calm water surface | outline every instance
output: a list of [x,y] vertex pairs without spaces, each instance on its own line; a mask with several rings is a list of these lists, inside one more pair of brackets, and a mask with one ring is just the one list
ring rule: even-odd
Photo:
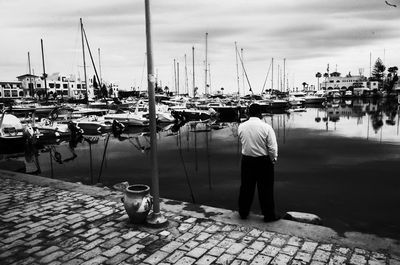
[[[341,233],[348,231],[356,231],[374,234],[384,237],[400,239],[400,213],[398,209],[400,198],[400,152],[399,113],[397,104],[372,101],[350,100],[330,104],[326,107],[307,107],[305,111],[265,115],[263,120],[272,125],[277,135],[279,147],[279,158],[276,167],[276,203],[278,212],[283,214],[287,211],[299,211],[317,214],[323,219],[323,223]],[[170,125],[163,128],[158,134],[158,151],[160,178],[160,192],[162,197],[236,210],[238,190],[240,183],[240,147],[237,135],[238,123],[220,123],[209,126],[205,123],[191,122],[179,127]],[[150,172],[150,139],[140,128],[132,128],[118,137],[104,135],[91,141],[85,140],[72,147],[66,142],[48,146],[39,151],[38,162],[44,176],[70,181],[90,184],[98,181],[108,186],[125,181],[151,185]],[[26,162],[27,171],[35,171],[37,167],[33,158],[26,155],[16,159]],[[254,198],[253,211],[259,213],[257,197]],[[103,169],[100,168],[104,154]]]

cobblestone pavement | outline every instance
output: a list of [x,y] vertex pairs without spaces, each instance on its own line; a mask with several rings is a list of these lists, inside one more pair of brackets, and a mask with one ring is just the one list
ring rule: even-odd
[[66,190],[35,185],[7,178],[0,178],[0,264],[170,264],[300,264],[352,264],[356,265],[371,264],[381,264],[400,265],[400,261],[388,254],[368,251],[356,248],[352,249],[334,244],[315,242],[306,239],[273,232],[263,231],[254,228],[228,224],[213,220],[180,215],[170,212],[165,213],[170,225],[162,230],[130,225],[122,203],[109,200],[100,199],[87,195]]

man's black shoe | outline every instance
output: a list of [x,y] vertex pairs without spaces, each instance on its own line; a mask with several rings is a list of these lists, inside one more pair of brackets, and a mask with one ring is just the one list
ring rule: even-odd
[[264,218],[264,222],[272,222],[276,221],[280,219],[280,216],[274,215],[276,216],[265,216]]

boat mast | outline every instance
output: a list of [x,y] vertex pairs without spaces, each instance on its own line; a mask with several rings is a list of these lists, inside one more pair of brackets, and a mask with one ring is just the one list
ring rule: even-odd
[[177,89],[177,85],[176,72],[176,59],[174,59],[174,86],[176,95],[178,93]]
[[47,76],[45,68],[45,63],[44,52],[43,45],[43,41],[41,38],[41,48],[42,58],[43,72],[43,76],[45,88],[45,96],[46,100],[48,98],[47,91],[47,79],[46,81]]
[[186,56],[187,57],[185,53],[184,57],[185,65],[185,91],[188,95],[189,94],[188,89],[188,80],[187,65],[187,60]]
[[285,88],[286,71],[286,58],[284,58],[283,63],[283,91],[287,90]]
[[155,98],[154,92],[155,88],[155,83],[153,61],[152,51],[151,32],[150,5],[149,0],[145,0],[145,9],[146,31],[146,38],[147,60],[148,82],[149,113],[150,127],[151,153],[151,168],[152,184],[153,206],[153,210],[152,214],[147,217],[147,221],[150,225],[157,226],[162,226],[167,224],[167,220],[160,211],[159,178],[159,173],[157,153],[157,142],[156,121]]
[[274,85],[273,78],[274,80],[274,58],[272,58],[272,62],[271,73],[271,93],[272,93]]
[[98,49],[99,64],[99,68],[100,82],[100,88],[102,85],[102,79],[101,64],[100,49],[99,47]]
[[237,46],[237,42],[235,42],[235,49],[236,61],[236,65],[237,79],[238,95],[238,99],[240,96],[240,92],[239,77],[238,59],[238,53]]
[[207,87],[207,67],[208,63],[207,61],[208,45],[208,34],[206,31],[205,42],[205,94],[208,94]]
[[[242,68],[242,82],[243,82],[242,86],[244,93],[245,94],[246,94],[245,87],[245,74],[243,66]],[[245,49],[241,48],[241,57],[242,59],[240,60],[244,60],[244,50]]]
[[30,52],[28,52],[28,65],[29,69],[28,72],[29,70],[29,75],[31,75],[31,65],[30,56]]
[[209,87],[209,94],[212,94],[212,90],[211,85],[212,84],[211,81],[211,73],[210,62],[208,65],[208,73]]
[[84,36],[83,27],[82,18],[80,18],[81,37],[82,47],[83,62],[84,72],[85,90],[86,92],[86,99],[88,102],[88,90],[87,79],[86,66],[85,55],[84,40]]
[[179,62],[177,62],[177,94],[178,96],[180,92],[179,89]]
[[192,48],[192,70],[193,86],[193,96],[194,98],[196,93],[195,88],[195,52],[194,54],[195,49],[193,45]]

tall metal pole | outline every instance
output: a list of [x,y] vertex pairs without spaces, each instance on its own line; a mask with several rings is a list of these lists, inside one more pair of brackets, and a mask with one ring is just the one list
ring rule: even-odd
[[287,90],[285,88],[286,74],[286,58],[284,58],[283,64],[284,62],[283,69],[283,91]]
[[[34,92],[33,85],[31,81],[33,79],[31,79],[32,77],[30,76],[29,79],[28,87],[29,89],[29,95],[32,96],[33,96]],[[30,75],[31,75],[31,66],[30,56],[30,52],[28,52],[28,60],[29,74]]]
[[192,67],[193,83],[193,97],[195,97],[195,92],[196,94],[195,87],[195,55],[194,51],[195,49],[193,45],[192,47]]
[[212,94],[212,88],[211,77],[211,73],[210,62],[208,65],[208,73],[209,87],[209,94]]
[[207,87],[207,71],[208,63],[207,61],[208,57],[207,59],[208,47],[208,33],[206,33],[205,44],[205,94],[208,94]]
[[153,210],[152,214],[148,216],[147,221],[150,224],[154,226],[162,226],[167,224],[167,219],[161,214],[160,209],[159,181],[159,179],[157,149],[156,118],[155,101],[155,79],[154,72],[152,50],[151,31],[150,0],[145,0],[145,9],[146,31],[146,38],[147,60],[148,82],[149,113],[150,125],[151,156],[151,168],[152,184],[153,206]]
[[271,74],[271,93],[272,93],[274,85],[274,81],[273,83],[274,79],[274,58],[272,58]]
[[175,93],[178,94],[177,86],[176,71],[176,61],[174,58],[174,83]]
[[43,41],[41,38],[41,46],[42,60],[43,70],[43,74],[45,89],[45,96],[46,100],[48,98],[47,91],[47,79],[46,81],[47,76],[45,68],[45,63],[44,52],[43,45]]
[[187,61],[186,54],[184,55],[185,67],[185,91],[188,95],[188,81],[187,66]]
[[238,99],[240,96],[240,88],[239,81],[240,83],[239,76],[239,72],[238,61],[238,57],[237,42],[235,42],[235,49],[236,61],[236,65],[237,79],[238,95]]
[[88,99],[88,89],[87,80],[86,67],[85,56],[84,39],[84,34],[82,18],[80,18],[81,32],[82,48],[83,61],[84,73],[85,88],[86,92],[86,96]]
[[180,80],[179,73],[179,62],[177,62],[177,94],[178,96],[180,92],[179,89],[179,78]]
[[[243,82],[242,86],[244,93],[245,94],[246,94],[245,87],[245,72],[243,66],[242,68],[242,82]],[[242,62],[244,65],[244,50],[245,49],[241,48],[241,54]]]
[[30,56],[30,52],[28,52],[28,63],[29,71],[29,75],[31,75],[31,65]]
[[100,48],[98,48],[99,65],[100,82],[100,88],[102,85],[102,79],[101,64],[101,59],[100,52]]

